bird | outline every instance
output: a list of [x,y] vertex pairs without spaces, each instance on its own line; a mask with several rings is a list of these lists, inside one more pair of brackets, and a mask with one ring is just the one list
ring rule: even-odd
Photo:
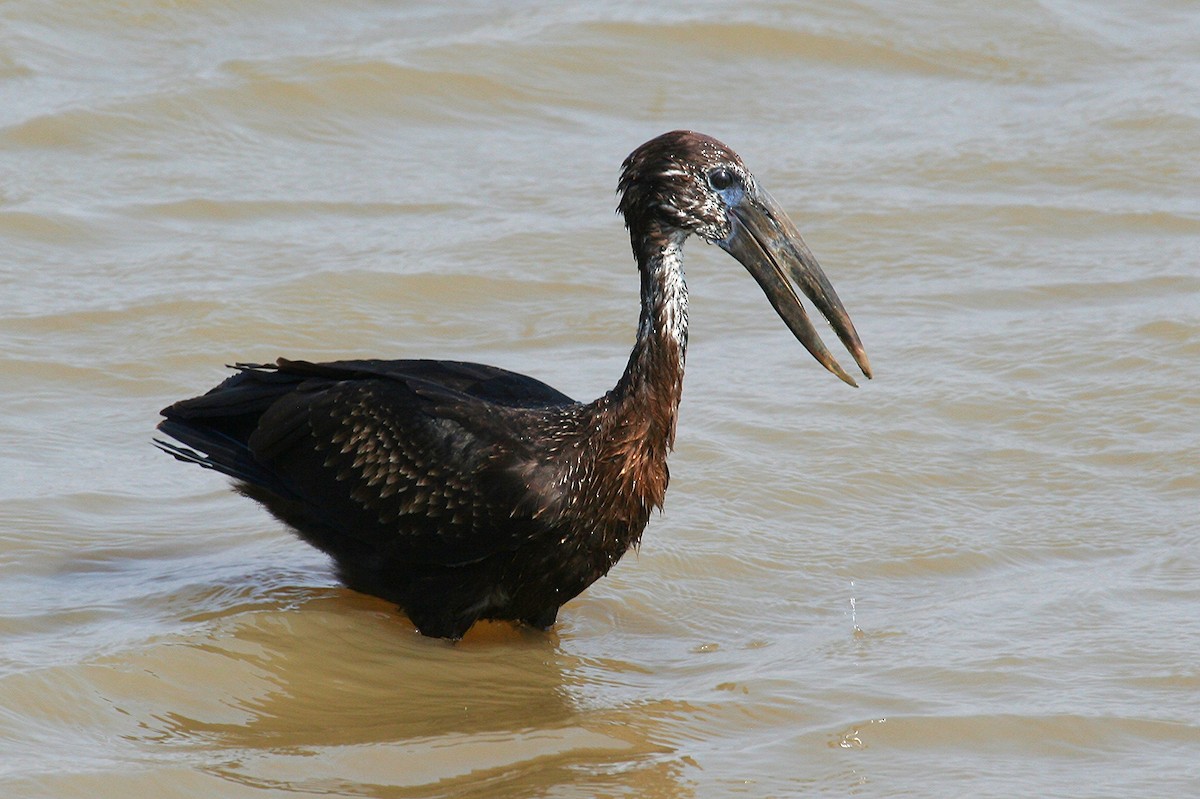
[[674,444],[688,336],[688,296],[682,262],[683,242],[693,236],[724,249],[750,272],[785,325],[819,363],[850,386],[858,385],[824,346],[797,294],[797,287],[821,312],[867,379],[873,375],[865,350],[843,303],[786,213],[727,145],[702,133],[676,129],[645,142],[624,159],[618,183],[618,213],[624,218],[640,277],[640,312],[636,336],[626,367],[612,390],[591,402],[580,402],[536,379],[497,367],[460,361],[360,359],[318,362],[280,358],[275,363],[237,363],[235,373],[205,394],[163,408],[157,446],[177,459],[222,473],[310,544],[329,555],[343,585],[394,603],[422,635],[457,641],[479,620],[505,621],[546,631],[554,625],[561,607],[607,573],[640,538],[655,508],[661,511],[669,477],[667,457]]

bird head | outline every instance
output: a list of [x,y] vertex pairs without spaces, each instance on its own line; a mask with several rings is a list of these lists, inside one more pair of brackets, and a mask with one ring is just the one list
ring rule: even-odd
[[726,145],[711,137],[690,131],[674,131],[654,138],[633,151],[624,162],[618,187],[619,205],[638,257],[646,246],[658,246],[658,241],[696,235],[730,253],[750,272],[787,326],[819,363],[852,387],[858,385],[829,352],[814,329],[796,291],[797,287],[824,315],[865,376],[871,377],[871,367],[852,321],[819,264],[780,205],[759,184],[738,155]]

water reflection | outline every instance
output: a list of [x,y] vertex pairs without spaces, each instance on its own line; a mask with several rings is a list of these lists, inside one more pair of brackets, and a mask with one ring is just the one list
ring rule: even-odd
[[[675,714],[585,707],[578,700],[592,680],[611,686],[633,664],[587,662],[572,654],[560,635],[534,632],[503,624],[481,624],[457,645],[421,637],[388,603],[340,589],[326,589],[291,607],[235,609],[225,615],[208,611],[203,631],[188,639],[166,642],[113,663],[124,675],[138,675],[120,686],[121,693],[139,695],[140,739],[152,752],[188,750],[211,775],[246,785],[298,792],[332,792],[359,795],[442,795],[452,787],[454,796],[537,796],[560,784],[585,782],[598,790],[607,782],[628,786],[633,771],[649,796],[692,796],[683,774],[688,767],[665,741]],[[112,703],[127,710],[131,706],[115,695]]]

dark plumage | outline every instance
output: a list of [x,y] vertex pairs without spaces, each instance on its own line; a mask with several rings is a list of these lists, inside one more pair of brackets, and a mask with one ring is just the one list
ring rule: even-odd
[[579,403],[534,378],[485,365],[431,360],[355,360],[316,364],[282,359],[271,365],[239,365],[237,373],[206,394],[167,407],[158,429],[182,444],[156,443],[176,458],[220,471],[333,560],[347,586],[396,602],[424,635],[459,639],[478,619],[505,619],[547,629],[561,606],[607,572],[640,537],[652,510],[662,505],[681,392],[687,332],[687,296],[681,261],[682,242],[693,233],[728,250],[752,272],[785,322],[820,362],[853,385],[817,337],[792,287],[793,280],[824,313],[867,377],[870,371],[863,348],[839,300],[788,219],[728,147],[702,134],[677,130],[646,143],[626,159],[619,184],[620,204],[641,274],[641,314],[637,338],[625,371],[614,389],[590,404]]

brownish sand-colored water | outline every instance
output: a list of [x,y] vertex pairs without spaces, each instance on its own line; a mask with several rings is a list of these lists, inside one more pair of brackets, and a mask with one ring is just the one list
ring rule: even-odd
[[[1192,796],[1200,793],[1200,12],[1191,2],[845,3],[322,3],[299,0],[93,3],[13,1],[0,6],[0,789],[2,797],[395,797]],[[149,446],[159,407],[213,386],[236,359],[428,356],[480,360],[533,374],[584,400],[608,390],[624,365],[636,326],[637,279],[612,195],[620,159],[646,138],[680,126],[705,131],[733,145],[797,222],[854,317],[878,376],[856,392],[820,369],[786,331],[742,268],[714,247],[689,245],[692,343],[670,493],[638,552],[564,610],[550,635],[486,626],[454,646],[422,638],[385,603],[339,588],[327,563],[213,474],[176,463]]]

